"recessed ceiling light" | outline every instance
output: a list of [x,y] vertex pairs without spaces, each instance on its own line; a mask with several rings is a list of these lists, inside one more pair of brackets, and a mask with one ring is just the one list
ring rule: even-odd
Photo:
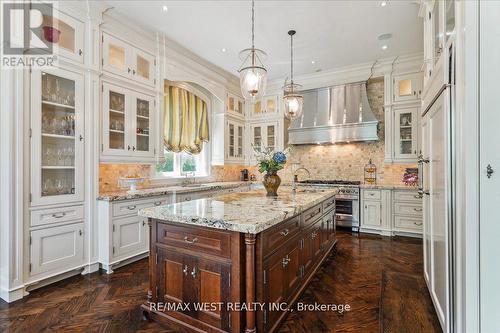
[[387,40],[392,38],[392,34],[390,33],[385,33],[383,34],[382,34],[377,37],[379,41],[380,40]]
[[380,4],[381,7],[383,7],[387,6],[387,1],[381,1]]
[[315,61],[313,60],[312,59],[311,64],[315,64]]
[[168,8],[165,4],[162,8],[163,11],[166,12],[168,11]]
[[222,52],[226,52],[227,51],[226,48],[222,48],[221,50]]
[[387,50],[388,48],[388,46],[387,45],[383,45],[381,48],[383,49],[381,50]]

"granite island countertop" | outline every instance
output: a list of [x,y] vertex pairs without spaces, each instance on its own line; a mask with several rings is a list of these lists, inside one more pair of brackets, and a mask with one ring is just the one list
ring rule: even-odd
[[228,189],[248,185],[255,184],[255,182],[245,181],[238,182],[222,182],[202,183],[196,184],[197,186],[188,185],[188,186],[179,185],[163,186],[140,189],[133,193],[129,193],[125,190],[121,191],[107,192],[100,193],[96,200],[107,201],[115,201],[135,199],[166,195],[176,193],[176,194],[196,192],[204,191]]
[[283,221],[288,218],[301,213],[305,210],[335,195],[336,189],[298,188],[295,194],[289,186],[281,186],[278,191],[278,197],[267,197],[264,189],[258,189],[250,191],[229,194],[208,198],[147,208],[140,210],[139,215],[145,217],[198,226],[255,234],[259,233]]

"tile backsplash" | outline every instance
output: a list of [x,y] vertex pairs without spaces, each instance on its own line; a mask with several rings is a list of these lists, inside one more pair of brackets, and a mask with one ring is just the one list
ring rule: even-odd
[[138,184],[138,188],[143,188],[151,186],[150,182],[148,180],[151,176],[151,170],[152,166],[148,164],[99,164],[99,192],[101,193],[115,191],[120,190],[125,188],[120,187],[119,182],[120,177],[133,176],[143,177],[147,179],[141,184]]

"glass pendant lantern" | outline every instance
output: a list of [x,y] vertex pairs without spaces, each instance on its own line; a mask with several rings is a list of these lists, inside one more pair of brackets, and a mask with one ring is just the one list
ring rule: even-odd
[[302,86],[293,82],[293,37],[297,31],[291,30],[287,32],[290,36],[291,42],[291,68],[290,83],[285,82],[284,88],[283,98],[285,109],[284,108],[285,117],[292,121],[298,118],[302,115],[303,109],[303,96],[300,94],[298,92]]
[[256,100],[264,95],[267,85],[267,71],[263,63],[268,55],[264,51],[255,48],[254,41],[254,25],[255,19],[254,0],[252,0],[252,44],[251,48],[244,49],[239,53],[240,58],[243,62],[239,70],[241,91],[244,98],[248,100]]

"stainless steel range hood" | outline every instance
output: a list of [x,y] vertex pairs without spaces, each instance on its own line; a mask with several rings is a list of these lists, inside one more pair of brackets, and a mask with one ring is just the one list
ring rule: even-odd
[[299,145],[302,144],[325,144],[349,142],[364,141],[375,141],[379,139],[377,133],[378,121],[371,110],[368,100],[366,90],[366,82],[355,83],[311,90],[300,92],[304,95],[303,117],[294,120],[289,129],[289,144]]

